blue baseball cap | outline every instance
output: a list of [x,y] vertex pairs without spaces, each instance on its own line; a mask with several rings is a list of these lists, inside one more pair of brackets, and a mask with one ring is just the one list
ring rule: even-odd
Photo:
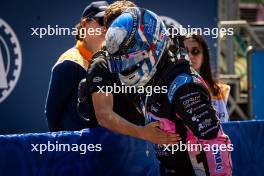
[[103,18],[105,13],[105,11],[109,5],[106,1],[94,1],[85,8],[82,14],[82,18]]

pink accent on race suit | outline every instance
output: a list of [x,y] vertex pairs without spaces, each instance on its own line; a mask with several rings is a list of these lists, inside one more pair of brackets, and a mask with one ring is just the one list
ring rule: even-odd
[[207,87],[207,85],[203,78],[199,75],[198,74],[198,79],[201,83]]
[[164,118],[160,120],[161,125],[160,128],[164,131],[170,133],[176,133],[176,130],[175,123],[167,119]]
[[[217,135],[214,139],[206,140],[202,139],[198,139],[186,125],[187,130],[187,136],[186,140],[187,144],[201,144],[206,156],[207,161],[210,174],[210,176],[232,176],[232,167],[231,152],[230,150],[224,151],[224,150],[213,150],[212,147],[217,145],[219,149],[220,145],[225,147],[225,149],[229,149],[228,147],[231,143],[231,142],[228,136],[223,132],[222,128],[220,128]],[[200,150],[194,151],[196,150],[188,150],[189,156],[195,172],[197,176],[201,175],[205,175],[205,168],[203,164],[204,163],[198,163],[196,159],[196,156],[200,154]],[[164,131],[170,133],[176,133],[177,131],[175,124],[175,123],[165,118],[161,118],[156,116],[151,113],[148,113],[149,116],[155,120],[157,120],[161,122],[160,128]],[[209,150],[205,150],[205,146],[210,147]],[[180,114],[175,113],[178,118],[183,119],[178,115]]]
[[[209,151],[205,151],[209,169],[210,175],[211,176],[232,176],[232,168],[231,151],[223,151],[218,150],[218,152],[214,152],[213,150]],[[221,127],[220,128],[217,135],[214,139],[206,140],[195,137],[191,130],[186,126],[188,130],[187,135],[187,139],[185,140],[191,144],[201,144],[203,147],[208,146],[216,146],[216,144],[219,148],[221,145],[224,146],[228,147],[231,143],[231,141],[228,136],[224,133]],[[208,88],[208,87],[206,83],[200,75],[198,75],[198,77],[197,81],[198,81]],[[197,152],[193,151],[189,152],[189,156],[192,157],[197,155]],[[182,119],[178,114],[175,115],[179,118]],[[198,163],[192,163],[193,165]],[[192,158],[191,159],[193,162]]]
[[170,120],[165,118],[161,118],[156,116],[150,112],[148,112],[148,114],[146,115],[148,115],[150,119],[156,120],[160,122],[160,129],[166,132],[171,133],[176,133],[175,123],[171,121]]
[[[213,150],[209,150],[211,151],[205,151],[206,157],[207,159],[210,176],[232,176],[232,168],[231,151],[221,151],[215,153],[215,155]],[[227,146],[227,149],[230,144],[231,144],[231,140],[229,138],[223,131],[221,126],[217,135],[214,139],[206,140],[202,139],[198,139],[187,126],[184,126],[188,129],[187,134],[186,142],[190,144],[200,144],[204,147],[206,146],[210,146],[212,147],[217,145],[218,147],[223,146]],[[200,151],[196,151],[195,150],[191,151],[188,151],[191,162],[195,171],[197,170],[200,172],[201,170],[205,170],[204,166],[196,162],[196,156],[199,155]],[[182,119],[179,114],[176,113],[176,117]],[[198,172],[197,175],[199,175]]]
[[[221,146],[226,146],[225,150],[229,148],[227,147],[232,143],[227,135],[223,133],[222,129],[220,129],[216,138],[208,140],[200,139],[194,136],[194,135],[189,128],[187,134],[187,140],[186,138],[187,143],[192,144],[201,144],[203,148],[210,146],[211,151],[205,150],[207,151],[204,151],[206,155],[210,176],[232,176],[232,168],[231,151],[227,151],[221,150],[215,151],[211,148],[214,146],[218,146],[218,148]],[[197,157],[196,156],[201,152],[193,150],[195,151],[188,151],[194,170],[200,170],[198,171],[204,170],[203,166],[197,163],[195,159]]]

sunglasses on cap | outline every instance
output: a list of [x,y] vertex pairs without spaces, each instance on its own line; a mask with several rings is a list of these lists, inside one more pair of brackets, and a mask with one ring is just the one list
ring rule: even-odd
[[187,52],[193,54],[191,55],[196,56],[200,54],[202,52],[196,47],[193,48],[189,51],[187,48]]

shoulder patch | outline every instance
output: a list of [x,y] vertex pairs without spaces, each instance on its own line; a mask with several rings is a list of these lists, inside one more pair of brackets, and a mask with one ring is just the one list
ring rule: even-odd
[[193,81],[192,76],[185,73],[181,73],[183,74],[178,75],[172,82],[169,86],[168,94],[167,94],[169,102],[172,103],[174,95],[177,89],[183,85],[189,83]]

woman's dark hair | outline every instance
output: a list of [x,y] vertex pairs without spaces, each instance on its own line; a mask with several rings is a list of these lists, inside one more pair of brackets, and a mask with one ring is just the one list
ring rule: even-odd
[[203,55],[203,62],[200,69],[200,73],[201,77],[205,80],[209,87],[212,91],[213,95],[217,96],[220,92],[220,88],[217,84],[216,80],[213,77],[212,73],[210,60],[211,60],[209,52],[209,50],[208,46],[206,42],[202,36],[197,34],[190,34],[185,37],[185,41],[187,39],[192,39],[196,41],[201,46]]

